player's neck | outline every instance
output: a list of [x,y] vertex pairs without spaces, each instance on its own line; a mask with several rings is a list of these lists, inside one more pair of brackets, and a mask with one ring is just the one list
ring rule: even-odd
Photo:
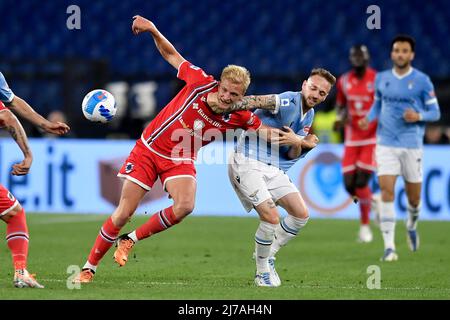
[[402,76],[410,72],[412,68],[412,67],[409,63],[408,65],[402,68],[398,67],[399,66],[394,65],[394,69],[393,67],[394,73],[398,76]]
[[366,72],[366,68],[365,66],[363,67],[357,68],[353,68],[354,72],[357,77],[357,78],[362,79],[364,76]]

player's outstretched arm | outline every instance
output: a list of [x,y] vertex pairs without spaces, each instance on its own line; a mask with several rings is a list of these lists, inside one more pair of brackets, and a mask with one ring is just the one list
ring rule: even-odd
[[261,109],[268,110],[275,114],[278,112],[280,104],[279,96],[275,94],[267,95],[252,95],[243,97],[241,100],[231,105],[227,109],[218,108],[218,104],[217,93],[208,95],[208,105],[217,113],[227,113],[237,111],[256,109]]
[[24,100],[17,96],[14,96],[13,100],[6,106],[15,113],[31,122],[34,125],[40,128],[49,133],[61,135],[66,133],[71,129],[67,124],[60,122],[51,122],[44,118],[39,114]]
[[20,163],[13,165],[12,175],[24,175],[28,173],[32,163],[33,158],[31,150],[29,146],[27,137],[25,132],[22,126],[17,118],[13,113],[8,110],[3,110],[5,111],[0,112],[0,127],[4,127],[8,131],[11,136],[16,142],[24,155],[24,160]]
[[132,31],[136,35],[146,32],[149,32],[152,36],[154,40],[156,46],[163,58],[176,69],[178,70],[181,63],[185,60],[179,53],[171,43],[166,39],[156,27],[153,22],[143,17],[137,15],[133,17]]

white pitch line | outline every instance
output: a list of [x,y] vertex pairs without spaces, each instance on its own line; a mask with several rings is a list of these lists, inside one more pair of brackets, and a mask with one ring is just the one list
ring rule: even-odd
[[[332,287],[328,286],[294,285],[285,285],[284,288],[295,287],[293,288],[314,289],[343,289],[358,290],[365,289],[370,290],[365,287],[338,286],[334,286]],[[398,291],[405,290],[409,291],[424,290],[429,290],[433,291],[437,290],[442,291],[450,291],[450,288],[432,288],[414,287],[410,288],[406,287],[407,288],[397,287],[382,287],[379,289],[373,289],[369,291],[386,290],[386,291],[391,290],[400,290]],[[138,281],[140,282],[127,281],[126,284],[151,285],[188,285],[188,283],[180,282],[162,282],[152,281],[148,282]],[[51,279],[39,279],[43,282],[67,282],[67,280]],[[98,283],[105,284],[113,283],[112,281],[94,280],[93,284],[94,283]]]

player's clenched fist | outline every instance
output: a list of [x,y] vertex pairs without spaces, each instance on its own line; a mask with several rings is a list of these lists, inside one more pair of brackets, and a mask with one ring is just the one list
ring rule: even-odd
[[149,32],[153,33],[156,29],[155,25],[149,20],[145,18],[138,15],[137,15],[133,17],[133,19],[132,30],[134,34],[138,34],[144,32]]

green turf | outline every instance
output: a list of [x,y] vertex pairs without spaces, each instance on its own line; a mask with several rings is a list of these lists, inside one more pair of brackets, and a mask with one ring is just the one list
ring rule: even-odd
[[[71,264],[80,266],[84,263],[100,227],[106,216],[83,215],[52,215],[28,214],[28,222],[31,236],[29,260],[29,269],[46,288],[42,290],[13,288],[11,259],[5,241],[0,249],[0,299],[179,299],[183,300],[206,299],[362,299],[450,299],[450,293],[450,222],[420,222],[421,247],[417,253],[410,252],[406,244],[404,223],[398,223],[396,236],[399,261],[393,263],[379,262],[383,246],[379,229],[374,229],[374,243],[360,244],[355,241],[358,225],[357,220],[338,220],[312,219],[300,235],[278,253],[277,270],[283,282],[280,288],[258,288],[253,285],[254,263],[251,257],[254,246],[253,238],[258,222],[257,218],[217,217],[190,217],[172,229],[141,242],[136,245],[126,267],[119,268],[112,261],[112,249],[107,254],[98,269],[94,282],[69,291],[66,284],[68,277],[67,269]],[[366,268],[371,265],[379,266],[381,271],[381,289],[369,290],[366,285],[369,275]],[[145,221],[149,217],[137,216],[122,230],[129,231]],[[0,236],[4,239],[5,227],[0,230]]]

